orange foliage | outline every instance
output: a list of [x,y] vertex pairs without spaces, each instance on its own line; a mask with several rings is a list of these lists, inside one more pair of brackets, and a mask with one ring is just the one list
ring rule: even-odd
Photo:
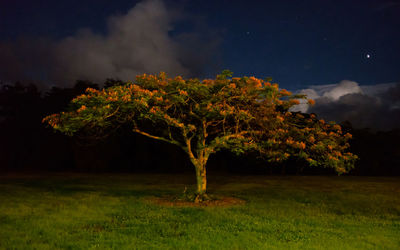
[[315,101],[313,99],[309,99],[307,100],[308,104],[313,105],[315,105]]
[[[236,152],[257,151],[269,161],[283,161],[293,157],[302,159],[313,166],[318,165],[330,166],[340,173],[346,172],[352,165],[357,157],[346,151],[349,146],[347,142],[351,138],[351,134],[343,134],[340,125],[327,123],[323,120],[318,120],[314,114],[303,114],[287,111],[292,107],[301,103],[292,93],[284,89],[279,90],[279,86],[254,77],[238,77],[230,78],[226,75],[215,79],[205,79],[201,81],[196,79],[185,80],[180,76],[168,79],[164,72],[157,75],[142,74],[136,77],[136,82],[100,90],[90,88],[86,89],[86,94],[74,98],[72,102],[75,108],[71,111],[45,117],[43,121],[55,129],[67,134],[71,135],[82,129],[98,126],[111,126],[123,122],[137,123],[150,121],[166,133],[151,136],[180,146],[187,151],[189,146],[183,143],[195,137],[196,144],[190,145],[196,150],[207,150],[212,153],[225,148]],[[204,140],[205,144],[200,147],[196,145]],[[313,105],[315,101],[308,99],[308,104]],[[145,136],[154,130],[145,132]],[[174,141],[170,138],[180,138]],[[168,137],[161,137],[167,133]]]

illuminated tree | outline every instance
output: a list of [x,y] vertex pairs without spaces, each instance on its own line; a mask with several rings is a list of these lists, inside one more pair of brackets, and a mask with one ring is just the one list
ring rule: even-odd
[[169,78],[163,73],[156,75],[138,75],[135,82],[114,86],[100,90],[89,88],[85,92],[71,101],[70,111],[48,116],[43,121],[49,124],[55,129],[71,136],[80,131],[97,135],[121,124],[131,124],[133,132],[158,140],[173,144],[181,148],[188,156],[195,168],[197,184],[196,202],[206,199],[206,165],[210,155],[222,149],[227,149],[238,154],[254,151],[269,162],[282,162],[290,158],[302,159],[312,166],[321,166],[333,168],[339,173],[343,173],[352,168],[357,157],[345,151],[350,146],[347,142],[351,135],[343,134],[339,125],[324,122],[311,115],[289,112],[290,107],[299,103],[298,99],[306,96],[293,95],[275,84],[253,77],[232,78],[232,72],[225,71],[212,80],[185,79],[181,77]]

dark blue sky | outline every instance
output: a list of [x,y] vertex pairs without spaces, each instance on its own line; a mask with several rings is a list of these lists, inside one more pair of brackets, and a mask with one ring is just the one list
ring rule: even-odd
[[[353,1],[307,0],[297,1],[191,1],[163,1],[169,9],[179,12],[184,17],[174,24],[175,29],[169,33],[173,36],[186,32],[196,30],[201,36],[202,32],[215,35],[219,42],[209,63],[212,67],[205,63],[203,74],[198,77],[210,77],[223,69],[230,69],[237,75],[252,75],[262,78],[270,76],[283,87],[291,89],[300,89],[308,85],[336,83],[345,79],[368,85],[389,82],[400,81],[400,1],[373,0]],[[12,42],[16,39],[30,37],[45,37],[60,40],[68,36],[72,36],[80,29],[86,27],[97,33],[106,34],[107,17],[118,14],[124,15],[140,1],[97,0],[83,1],[66,0],[50,1],[38,0],[34,1],[0,0],[0,42]]]

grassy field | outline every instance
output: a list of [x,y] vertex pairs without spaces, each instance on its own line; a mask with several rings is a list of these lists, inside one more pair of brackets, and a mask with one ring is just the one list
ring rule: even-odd
[[99,175],[62,174],[43,176],[0,176],[0,249],[400,249],[400,178],[360,177],[304,177],[298,176],[288,177],[254,176],[209,176],[209,192],[217,196],[231,196],[245,200],[246,204],[228,207],[171,207],[158,205],[151,202],[149,198],[181,194],[185,187],[193,184],[194,176],[173,175]]

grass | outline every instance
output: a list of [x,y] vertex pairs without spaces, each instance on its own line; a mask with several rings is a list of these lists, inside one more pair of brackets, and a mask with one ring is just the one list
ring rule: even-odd
[[209,192],[218,196],[232,196],[246,200],[246,204],[232,207],[166,207],[149,202],[149,197],[160,197],[180,194],[185,187],[193,184],[194,176],[172,175],[91,175],[65,174],[65,175],[31,176],[0,176],[0,249],[400,249],[400,178],[364,177],[320,177],[222,176],[209,176]]

